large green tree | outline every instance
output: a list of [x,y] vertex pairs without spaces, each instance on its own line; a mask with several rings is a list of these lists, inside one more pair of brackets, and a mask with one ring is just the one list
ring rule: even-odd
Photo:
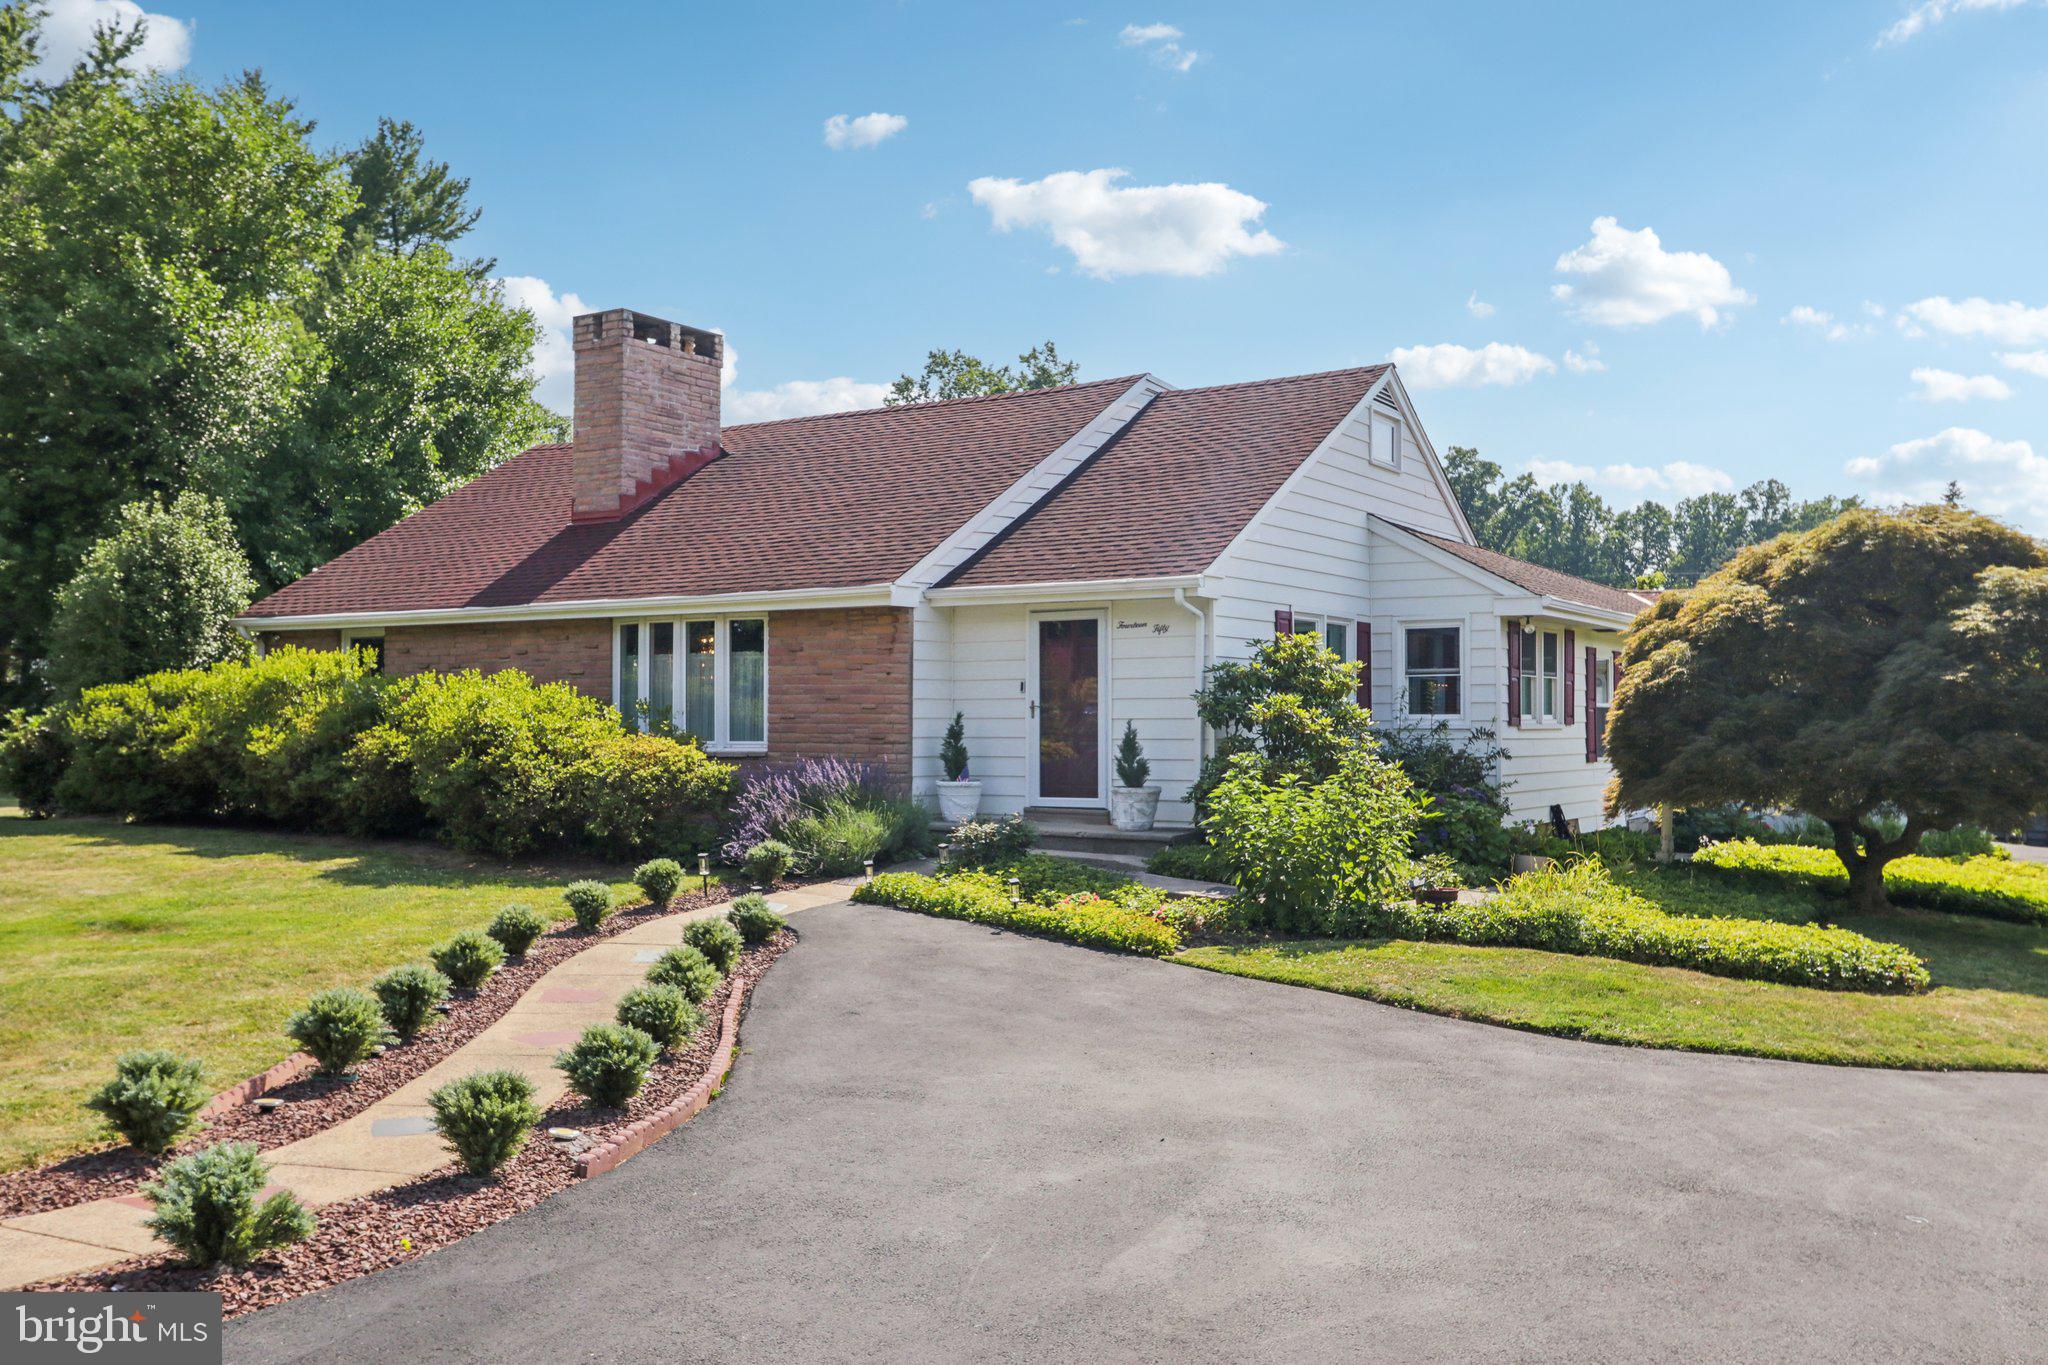
[[[426,159],[422,134],[410,122],[388,118],[380,119],[376,132],[346,157],[348,174],[358,201],[343,225],[352,242],[367,243],[395,255],[428,246],[446,246],[467,234],[480,218],[480,211],[468,206],[469,179],[454,176],[447,163]],[[475,274],[487,273],[492,262],[479,262]]]
[[532,319],[446,252],[435,235],[471,221],[439,168],[396,157],[395,184],[413,176],[439,186],[425,220],[413,214],[394,254],[375,233],[350,235],[361,201],[344,158],[316,148],[311,125],[252,73],[209,89],[181,79],[136,79],[128,69],[143,30],[106,27],[80,62],[54,79],[35,78],[40,10],[19,0],[0,6],[0,468],[0,687],[18,696],[35,693],[54,594],[125,503],[194,490],[224,503],[266,589],[294,577],[527,444],[551,424],[531,398]]
[[1805,812],[1828,823],[1859,908],[1884,905],[1883,866],[1915,850],[1923,834],[1967,822],[2010,827],[2048,800],[2048,546],[1990,518],[1956,507],[1931,506],[1890,513],[1861,509],[1747,549],[1691,590],[1668,594],[1630,631],[1609,723],[1608,747],[1616,772],[1610,808],[1743,802]]
[[918,375],[902,374],[894,383],[884,403],[893,406],[1061,386],[1074,382],[1079,363],[1060,360],[1054,342],[1048,341],[1020,355],[1016,365],[991,365],[961,350],[930,350],[924,369]]

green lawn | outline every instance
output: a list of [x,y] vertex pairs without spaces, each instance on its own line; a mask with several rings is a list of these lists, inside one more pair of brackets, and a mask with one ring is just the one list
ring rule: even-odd
[[[1843,917],[1841,927],[1908,947],[1928,962],[1935,988],[1919,996],[1875,995],[1740,981],[1688,971],[1534,951],[1403,941],[1319,942],[1197,948],[1171,959],[1188,965],[1348,994],[1437,1013],[1599,1041],[1849,1064],[1948,1069],[2048,1070],[2048,928],[1902,909],[1884,915]],[[1704,872],[1636,870],[1618,877],[1672,913],[1797,920],[1840,906],[1805,893],[1750,890]]]
[[511,868],[429,844],[351,841],[314,836],[84,820],[31,821],[0,805],[0,1169],[9,1169],[94,1144],[96,1119],[78,1106],[123,1049],[157,1045],[200,1056],[213,1083],[223,1087],[278,1061],[294,1049],[281,1032],[285,1018],[318,988],[367,980],[461,928],[482,927],[502,904],[525,902],[554,917],[567,914],[558,894],[564,880],[594,871],[589,865]]

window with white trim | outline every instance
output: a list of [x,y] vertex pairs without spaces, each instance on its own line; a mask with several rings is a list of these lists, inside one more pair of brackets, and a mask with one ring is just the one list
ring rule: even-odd
[[1558,632],[1527,629],[1522,632],[1521,655],[1521,716],[1524,723],[1558,722],[1561,715],[1561,641]]
[[1370,449],[1370,458],[1375,463],[1394,468],[1399,467],[1402,436],[1402,423],[1397,419],[1375,413],[1371,416]]
[[657,733],[686,733],[697,738],[706,749],[732,752],[765,751],[767,743],[767,621],[759,615],[627,621],[615,622],[614,700],[629,728]]
[[1326,647],[1344,661],[1351,662],[1351,623],[1341,618],[1330,618],[1308,613],[1295,613],[1293,617],[1293,633],[1320,637]]
[[1410,626],[1404,630],[1404,699],[1407,712],[1414,715],[1453,716],[1462,715],[1462,632],[1460,626]]

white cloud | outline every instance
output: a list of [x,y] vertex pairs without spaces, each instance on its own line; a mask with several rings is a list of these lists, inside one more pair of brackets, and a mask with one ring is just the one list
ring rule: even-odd
[[1153,23],[1144,25],[1128,24],[1119,33],[1120,45],[1144,49],[1156,64],[1184,74],[1204,55],[1184,47],[1180,41],[1184,36],[1182,30],[1171,24]]
[[[1793,325],[1811,330],[1834,342],[1875,335],[1877,330],[1868,322],[1853,324],[1837,320],[1830,312],[1805,305],[1797,305],[1781,319],[1781,325]],[[1884,314],[1882,309],[1866,301],[1862,306],[1866,315],[1881,318]]]
[[1865,315],[1873,319],[1880,320],[1887,315],[1884,307],[1870,300],[1864,300],[1861,306]]
[[139,22],[146,24],[144,42],[129,64],[129,68],[141,74],[179,70],[189,61],[192,26],[189,22],[145,11],[132,0],[45,0],[47,15],[41,29],[41,59],[29,75],[43,79],[56,79],[89,49],[95,29],[112,23],[128,28]]
[[1563,364],[1567,370],[1577,374],[1604,372],[1608,368],[1605,363],[1597,358],[1599,347],[1591,342],[1586,342],[1583,352],[1568,348],[1563,355]]
[[1494,305],[1480,300],[1474,290],[1468,297],[1465,307],[1476,318],[1484,319],[1492,316],[1496,311]]
[[870,148],[904,130],[909,122],[906,116],[882,112],[872,112],[858,117],[841,114],[832,115],[823,123],[824,145],[835,150]]
[[1933,296],[1906,305],[1898,311],[1896,322],[1909,335],[1921,335],[1921,328],[1954,336],[1982,337],[2008,345],[2019,346],[2048,341],[2048,307],[2030,307],[2015,300],[2000,304],[1978,296],[1956,302],[1944,296]]
[[1931,502],[1939,499],[1949,480],[1959,482],[1971,507],[2040,527],[2048,522],[2048,458],[2036,453],[2026,440],[2000,440],[1976,429],[1952,427],[1928,437],[1897,443],[1880,456],[1851,459],[1844,468],[1855,477],[1887,480],[1872,492],[1879,502]]
[[2027,0],[1924,0],[1881,33],[1876,41],[1877,47],[1902,43],[1939,24],[1952,14],[1986,10],[2004,10],[2018,7]]
[[2048,350],[2038,350],[2029,352],[2005,352],[2000,354],[1999,359],[2008,368],[2041,378],[2048,378]]
[[1596,468],[1564,461],[1536,459],[1530,462],[1528,469],[1541,484],[1582,482],[1607,486],[1638,494],[1660,494],[1680,498],[1733,490],[1735,479],[1725,471],[1687,461],[1672,461],[1655,467],[1626,463],[1613,463]]
[[1705,252],[1666,252],[1653,229],[1623,230],[1612,215],[1594,220],[1590,241],[1558,257],[1556,271],[1576,278],[1576,282],[1553,285],[1553,297],[1568,304],[1576,317],[1596,324],[1619,327],[1645,325],[1683,314],[1695,317],[1704,328],[1721,322],[1723,309],[1753,303],[1754,297],[1734,284],[1727,268]]
[[1556,364],[1547,357],[1516,345],[1494,342],[1477,349],[1451,344],[1396,348],[1388,355],[1411,387],[1422,389],[1446,387],[1511,386],[1525,383],[1539,375],[1555,372]]
[[1937,368],[1921,367],[1911,371],[1911,379],[1918,388],[1910,397],[1927,402],[1960,402],[1981,399],[2000,401],[2011,398],[2012,390],[2004,381],[1992,375],[1969,376]]
[[1266,213],[1266,203],[1218,182],[1120,188],[1115,182],[1129,174],[1121,169],[1056,172],[1034,182],[994,177],[978,177],[967,186],[975,202],[989,210],[994,228],[1006,232],[1019,227],[1043,227],[1056,243],[1070,251],[1081,270],[1104,279],[1133,274],[1210,275],[1222,269],[1232,257],[1271,255],[1285,247],[1271,232],[1252,227]]
[[888,384],[860,381],[843,376],[820,380],[791,380],[764,390],[742,390],[737,383],[739,356],[728,338],[723,349],[721,414],[723,424],[730,425],[805,416],[881,406],[889,391]]
[[530,311],[541,328],[533,356],[533,368],[539,379],[533,396],[546,407],[565,414],[572,410],[574,358],[570,330],[573,317],[593,310],[576,294],[566,291],[557,297],[545,280],[525,275],[499,279],[507,302]]

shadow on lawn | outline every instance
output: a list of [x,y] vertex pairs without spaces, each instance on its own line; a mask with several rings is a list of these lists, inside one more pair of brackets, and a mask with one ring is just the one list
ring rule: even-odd
[[57,834],[103,848],[152,848],[197,858],[280,856],[307,863],[332,864],[319,871],[320,879],[344,885],[383,888],[406,886],[459,887],[482,881],[503,881],[535,886],[551,886],[590,875],[613,881],[624,874],[619,865],[574,858],[524,860],[511,863],[421,840],[353,837],[280,830],[255,826],[131,823],[112,818],[70,817],[42,820],[17,816],[0,819],[0,840]]

